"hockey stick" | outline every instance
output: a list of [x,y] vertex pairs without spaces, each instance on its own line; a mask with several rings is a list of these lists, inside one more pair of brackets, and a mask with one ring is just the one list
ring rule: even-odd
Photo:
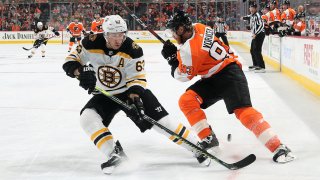
[[[51,39],[55,37],[56,36],[53,36],[43,41],[40,45],[44,43],[45,42],[46,42]],[[37,46],[32,46],[34,47],[29,48],[21,47],[25,50],[28,51],[36,47]]]
[[154,30],[149,27],[140,19],[124,4],[121,0],[114,0],[117,2],[133,17],[136,21],[151,33],[159,40],[163,43],[165,43],[165,39],[164,41]]
[[[241,160],[235,163],[230,164],[223,161],[214,156],[186,139],[162,125],[160,124],[155,120],[148,116],[144,114],[142,118],[152,124],[157,126],[176,138],[182,141],[197,151],[201,153],[209,158],[214,160],[220,164],[231,170],[236,170],[247,166],[254,162],[256,160],[256,156],[253,154],[248,155],[248,156]],[[127,110],[132,110],[133,107],[127,104],[116,97],[112,95],[108,92],[96,86],[95,89],[102,93],[104,95],[111,99],[113,101],[117,103]]]

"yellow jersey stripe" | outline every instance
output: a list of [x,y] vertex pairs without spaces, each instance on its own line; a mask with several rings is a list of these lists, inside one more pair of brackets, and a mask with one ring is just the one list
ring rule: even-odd
[[87,52],[100,54],[105,54],[105,52],[103,50],[99,49],[91,49],[86,51],[89,51]]
[[119,53],[115,54],[124,58],[131,59],[133,58],[129,55],[123,52],[118,52]]

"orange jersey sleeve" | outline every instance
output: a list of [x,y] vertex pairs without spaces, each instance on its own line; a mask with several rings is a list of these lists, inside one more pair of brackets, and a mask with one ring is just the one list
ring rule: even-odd
[[103,32],[102,25],[104,21],[103,17],[100,21],[97,21],[95,20],[92,22],[91,29],[92,32],[99,33]]
[[194,76],[201,75],[202,78],[207,78],[220,71],[230,63],[235,62],[240,66],[241,66],[240,62],[236,58],[236,57],[230,49],[230,48],[221,42],[218,38],[214,36],[214,31],[209,27],[202,24],[194,24],[194,32],[193,36],[182,45],[177,53],[177,57],[179,62],[179,67],[175,70],[174,75],[175,78],[181,81],[186,81],[191,80]]

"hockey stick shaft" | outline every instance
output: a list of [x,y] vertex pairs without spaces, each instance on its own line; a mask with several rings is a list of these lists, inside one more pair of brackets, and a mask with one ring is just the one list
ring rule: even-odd
[[[144,114],[142,118],[152,124],[157,126],[176,138],[182,141],[197,151],[214,160],[220,164],[231,170],[234,170],[242,168],[249,165],[254,162],[256,158],[254,154],[251,154],[245,158],[235,163],[231,164],[229,164],[219,159],[191,142],[177,134],[164,126],[160,124],[155,120],[148,116]],[[97,90],[124,108],[130,111],[133,107],[130,106],[116,97],[112,95],[106,91],[96,86],[95,89]]]
[[[55,37],[56,36],[53,36],[43,41],[41,44],[48,41],[49,40]],[[28,51],[35,47],[34,45],[33,47],[29,48],[21,47],[25,50]]]
[[165,42],[154,30],[149,27],[139,18],[120,0],[114,0],[117,2],[122,6],[120,7],[123,7],[130,15],[131,16],[141,25],[157,38],[159,40],[163,43],[165,43]]

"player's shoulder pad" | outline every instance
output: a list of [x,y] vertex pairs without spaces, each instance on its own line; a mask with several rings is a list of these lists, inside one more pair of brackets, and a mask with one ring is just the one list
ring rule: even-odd
[[121,52],[123,52],[131,56],[133,59],[142,57],[143,55],[143,51],[141,47],[130,38],[128,36],[125,41],[124,40],[123,44],[119,50]]
[[89,50],[90,49],[104,49],[106,45],[106,41],[103,35],[103,33],[99,33],[101,34],[90,34],[90,35],[85,37],[82,41],[82,44],[84,48]]

